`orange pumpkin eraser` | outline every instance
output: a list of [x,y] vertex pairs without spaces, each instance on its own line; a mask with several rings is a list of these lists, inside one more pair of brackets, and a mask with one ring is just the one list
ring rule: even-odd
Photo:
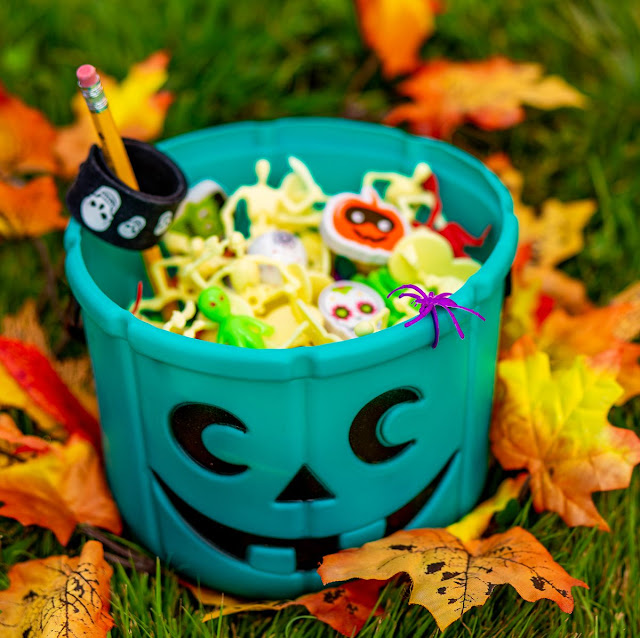
[[362,263],[385,264],[398,241],[411,232],[407,222],[396,208],[383,202],[372,187],[365,187],[360,194],[352,193],[341,193],[330,198],[324,209],[320,227],[320,231],[325,244],[335,253]]

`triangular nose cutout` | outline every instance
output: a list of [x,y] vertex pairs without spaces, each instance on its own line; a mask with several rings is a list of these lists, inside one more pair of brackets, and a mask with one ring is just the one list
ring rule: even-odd
[[303,465],[293,478],[276,499],[276,502],[312,501],[325,499],[336,498],[333,494],[325,488],[307,465]]

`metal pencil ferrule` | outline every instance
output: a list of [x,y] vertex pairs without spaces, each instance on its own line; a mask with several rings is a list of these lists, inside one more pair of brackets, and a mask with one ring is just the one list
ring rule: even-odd
[[107,109],[108,105],[108,102],[106,97],[100,79],[97,82],[89,87],[84,87],[80,86],[80,90],[85,100],[90,111],[95,113],[99,113]]

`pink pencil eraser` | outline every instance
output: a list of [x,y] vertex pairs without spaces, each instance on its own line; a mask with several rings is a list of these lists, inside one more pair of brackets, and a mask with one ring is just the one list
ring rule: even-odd
[[98,75],[94,66],[86,64],[79,67],[76,73],[79,85],[84,88],[90,87],[96,83],[99,79]]

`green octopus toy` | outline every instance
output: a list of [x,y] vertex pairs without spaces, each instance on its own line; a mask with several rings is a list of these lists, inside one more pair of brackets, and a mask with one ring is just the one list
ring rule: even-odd
[[266,348],[262,337],[271,335],[274,331],[273,327],[257,319],[248,316],[231,314],[229,298],[220,287],[215,286],[203,290],[199,296],[197,304],[200,311],[207,319],[219,324],[217,343],[257,349],[262,349]]

